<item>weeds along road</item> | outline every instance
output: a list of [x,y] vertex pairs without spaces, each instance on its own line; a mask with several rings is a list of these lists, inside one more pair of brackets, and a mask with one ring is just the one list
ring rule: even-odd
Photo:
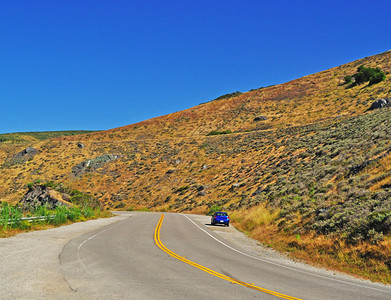
[[338,275],[292,262],[277,255],[259,252],[248,246],[245,240],[233,243],[226,239],[236,229],[209,225],[210,218],[206,216],[174,214],[144,213],[132,212],[129,216],[117,222],[72,239],[64,248],[60,256],[61,269],[65,280],[72,291],[71,296],[78,298],[133,299],[294,299],[391,299],[391,287],[354,279],[350,277]]

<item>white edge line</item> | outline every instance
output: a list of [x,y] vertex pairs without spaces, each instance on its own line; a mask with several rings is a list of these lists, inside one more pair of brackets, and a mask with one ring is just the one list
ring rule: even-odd
[[[83,245],[88,241],[103,233],[104,232],[109,230],[118,226],[124,222],[125,222],[127,218],[123,219],[125,220],[119,221],[114,225],[101,231],[94,235],[90,237],[85,240],[78,246],[77,250],[77,254],[78,260],[82,266],[83,266],[86,271],[88,270],[86,266],[82,261],[80,255],[80,250]],[[129,215],[128,217],[132,216],[133,215]]]
[[195,222],[186,215],[182,214],[185,217],[197,227],[212,238],[221,244],[230,249],[245,256],[276,266],[298,272],[313,276],[342,283],[369,289],[380,291],[385,293],[389,293],[389,291],[373,287],[363,285],[351,282],[338,279],[321,275],[316,274],[293,268],[280,264],[276,263],[257,257],[248,254],[240,251],[226,244],[215,237],[195,223]]

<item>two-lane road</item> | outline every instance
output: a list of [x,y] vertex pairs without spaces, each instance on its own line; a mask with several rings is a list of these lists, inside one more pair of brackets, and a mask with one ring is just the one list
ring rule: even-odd
[[227,241],[206,226],[209,217],[175,214],[164,214],[164,218],[159,213],[133,213],[128,218],[77,238],[66,245],[60,257],[62,271],[65,279],[78,298],[131,299],[276,299],[391,299],[391,287],[375,284],[340,276],[334,276],[322,271],[309,268],[303,268],[295,264],[282,262],[251,254]]

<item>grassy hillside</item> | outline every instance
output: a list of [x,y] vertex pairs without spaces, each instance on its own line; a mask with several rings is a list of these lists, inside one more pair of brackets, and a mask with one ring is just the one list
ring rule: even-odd
[[6,142],[10,143],[32,142],[50,139],[63,136],[70,136],[77,135],[85,133],[90,133],[95,131],[78,130],[74,130],[76,131],[58,131],[36,132],[28,132],[10,133],[0,134],[0,142]]
[[[282,84],[231,95],[179,112],[111,130],[33,142],[28,145],[36,150],[25,151],[26,144],[0,143],[0,161],[2,165],[0,175],[0,200],[11,202],[17,201],[25,191],[27,183],[36,180],[62,182],[97,197],[106,208],[128,209],[147,208],[153,210],[204,213],[220,207],[229,211],[238,226],[263,242],[301,258],[318,262],[337,269],[343,269],[371,279],[391,282],[390,270],[391,266],[390,228],[391,220],[391,155],[390,108],[367,111],[375,100],[391,96],[391,51]],[[346,75],[354,75],[360,65],[380,69],[386,73],[386,80],[372,85],[344,83]],[[78,146],[79,142],[85,144],[84,148]]]

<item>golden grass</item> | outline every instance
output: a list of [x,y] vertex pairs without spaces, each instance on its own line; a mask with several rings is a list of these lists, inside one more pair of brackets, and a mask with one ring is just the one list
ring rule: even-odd
[[366,243],[362,243],[355,245],[348,244],[343,240],[336,237],[329,237],[312,233],[304,235],[288,233],[279,230],[278,226],[273,221],[276,219],[275,212],[269,212],[262,204],[259,208],[252,208],[248,214],[244,211],[237,212],[233,213],[232,223],[239,229],[251,237],[259,241],[264,245],[288,254],[291,258],[295,258],[318,267],[324,267],[331,270],[343,272],[358,277],[388,284],[391,284],[391,273],[386,264],[391,263],[391,238],[388,237],[377,245],[373,245]]

